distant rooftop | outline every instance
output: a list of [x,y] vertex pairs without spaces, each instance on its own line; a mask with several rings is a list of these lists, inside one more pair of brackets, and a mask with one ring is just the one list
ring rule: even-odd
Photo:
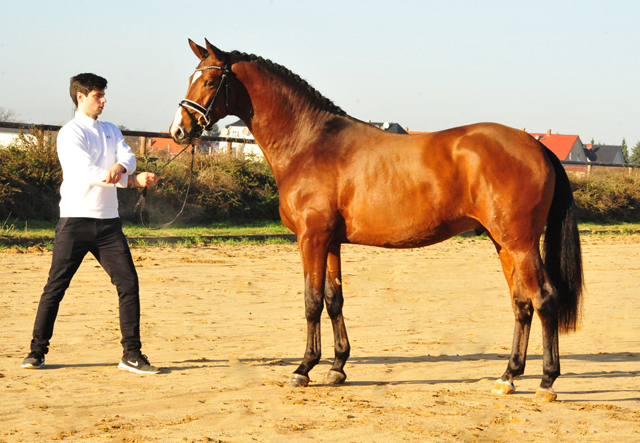
[[368,121],[368,123],[379,128],[388,132],[400,134],[408,134],[408,133],[402,126],[397,123],[383,122],[374,122]]

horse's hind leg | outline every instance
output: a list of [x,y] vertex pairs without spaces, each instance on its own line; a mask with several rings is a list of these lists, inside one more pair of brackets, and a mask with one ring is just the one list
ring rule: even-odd
[[307,322],[307,341],[305,353],[301,363],[292,376],[290,382],[291,386],[307,386],[309,382],[308,372],[321,360],[321,334],[320,321],[323,308],[323,302],[327,256],[327,245],[320,236],[308,234],[299,236],[299,246],[304,269],[305,289],[305,314]]
[[343,303],[342,278],[341,273],[340,248],[340,244],[330,245],[327,261],[327,269],[325,285],[325,301],[329,315],[331,319],[333,328],[334,336],[335,359],[333,365],[326,375],[325,382],[333,384],[338,384],[343,383],[346,379],[346,375],[343,369],[350,354],[350,347],[348,339],[342,311]]
[[521,281],[516,272],[512,256],[507,251],[502,249],[496,244],[500,257],[504,273],[510,288],[513,309],[515,317],[515,324],[511,354],[507,368],[492,390],[493,393],[504,394],[510,394],[515,392],[515,386],[513,382],[516,378],[524,373],[526,362],[526,357],[533,311],[533,305]]
[[557,294],[555,289],[550,282],[537,248],[529,248],[526,252],[512,253],[500,252],[501,259],[504,253],[506,258],[513,260],[514,275],[519,282],[525,296],[520,298],[521,303],[514,303],[514,309],[517,320],[519,315],[524,319],[524,326],[521,333],[521,340],[518,339],[519,327],[516,321],[516,335],[514,335],[514,347],[507,371],[500,380],[507,382],[512,375],[518,374],[519,369],[524,370],[524,360],[526,353],[526,344],[522,347],[529,330],[531,307],[536,311],[540,319],[542,328],[543,362],[543,376],[541,384],[536,393],[537,397],[545,401],[553,401],[557,397],[552,387],[555,380],[560,374],[558,335],[558,321]]

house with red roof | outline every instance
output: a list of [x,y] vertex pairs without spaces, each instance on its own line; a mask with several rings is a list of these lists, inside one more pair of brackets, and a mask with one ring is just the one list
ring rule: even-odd
[[561,161],[574,161],[585,162],[589,161],[582,143],[578,135],[552,134],[550,129],[545,133],[530,133],[530,135],[539,141],[555,154]]
[[[146,153],[157,155],[160,151],[170,155],[175,155],[183,151],[185,147],[175,142],[172,138],[160,137],[151,137],[146,140]],[[199,152],[211,155],[214,153],[217,147],[215,143],[199,139],[196,143],[196,147]]]
[[171,138],[155,137],[148,139],[147,144],[147,152],[156,154],[160,151],[163,151],[169,154],[176,154],[182,150],[182,146],[177,143]]

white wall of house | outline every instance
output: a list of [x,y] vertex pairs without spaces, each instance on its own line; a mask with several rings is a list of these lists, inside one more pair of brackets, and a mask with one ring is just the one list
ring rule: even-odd
[[580,161],[584,162],[588,161],[584,149],[584,147],[579,137],[578,136],[568,155],[567,156],[566,160],[576,161]]
[[9,145],[13,140],[15,138],[19,135],[19,131],[18,129],[8,128],[0,128],[0,145],[5,146]]
[[221,149],[226,153],[230,153],[239,157],[245,157],[252,156],[258,159],[262,159],[264,155],[259,146],[255,142],[254,137],[246,126],[229,126],[221,131],[220,136],[222,137],[246,139],[247,143],[229,142],[221,141],[219,144]]

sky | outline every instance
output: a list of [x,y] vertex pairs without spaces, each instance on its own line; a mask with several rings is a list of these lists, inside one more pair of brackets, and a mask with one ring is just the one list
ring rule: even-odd
[[[30,123],[63,124],[74,116],[68,89],[70,76],[89,71],[108,78],[107,103],[101,119],[135,130],[167,131],[198,60],[187,45],[189,38],[203,46],[205,37],[221,50],[254,53],[289,68],[356,119],[395,122],[414,131],[434,131],[477,122],[496,122],[530,131],[579,135],[583,143],[621,144],[623,137],[630,148],[640,141],[640,0],[524,1],[401,0],[389,1],[330,0],[136,1],[0,0],[0,107],[12,110],[18,120]],[[237,120],[228,116],[222,124]]]

